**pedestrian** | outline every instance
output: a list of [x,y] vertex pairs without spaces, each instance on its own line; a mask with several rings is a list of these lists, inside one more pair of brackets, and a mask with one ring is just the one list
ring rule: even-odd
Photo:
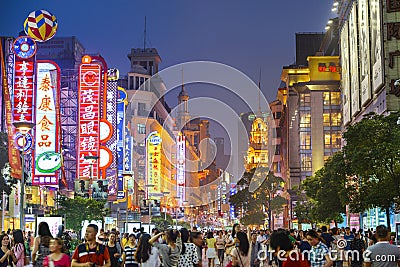
[[[163,267],[177,267],[179,260],[182,247],[181,237],[179,231],[173,229],[160,233],[152,237],[149,241],[150,244],[155,246],[158,250],[161,255]],[[161,235],[166,241],[166,244],[161,244],[156,242]]]
[[375,235],[378,242],[367,249],[365,254],[366,256],[364,259],[366,267],[395,267],[400,266],[400,252],[399,248],[395,245],[389,244],[389,235],[390,231],[387,227],[383,225],[376,226],[376,231]]
[[8,267],[13,266],[13,252],[11,248],[9,235],[5,234],[2,234],[0,237],[1,248],[0,251],[0,267]]
[[273,233],[270,238],[270,247],[275,251],[274,253],[278,258],[281,263],[282,261],[282,267],[309,267],[310,265],[304,255],[294,248],[294,245],[287,234],[282,231],[278,231]]
[[43,266],[48,267],[69,267],[71,266],[71,262],[69,257],[65,252],[65,248],[63,240],[58,237],[53,239],[50,242],[49,247],[51,254],[45,257],[43,261]]
[[[158,249],[151,245],[149,241],[151,238],[150,234],[145,233],[141,235],[135,255],[135,261],[139,263],[140,263],[140,267],[159,267],[161,263],[160,259],[160,255],[158,251]],[[133,265],[126,265],[128,267]]]
[[330,257],[330,255],[328,247],[322,242],[320,237],[318,233],[314,230],[310,229],[307,233],[307,239],[310,245],[312,246],[309,259],[310,259],[310,261],[311,267],[328,267],[332,266],[333,263]]
[[216,240],[213,235],[213,233],[214,232],[210,231],[207,233],[206,244],[207,244],[206,257],[208,260],[208,267],[214,267],[214,262],[217,255],[216,254]]
[[189,242],[189,231],[185,228],[181,228],[180,233],[181,233],[182,247],[181,254],[179,260],[178,267],[189,267],[198,266],[200,261],[199,260],[196,245],[192,243]]
[[122,265],[128,267],[138,267],[139,265],[138,261],[135,260],[135,256],[137,249],[136,235],[133,233],[128,235],[128,242],[126,246],[124,247],[124,251],[122,259]]
[[116,233],[112,232],[109,236],[109,242],[108,240],[106,247],[108,248],[109,256],[110,254],[111,267],[119,267],[119,260],[122,255],[121,252],[121,247],[119,243],[119,242],[116,241]]
[[343,259],[344,251],[342,246],[338,245],[338,243],[342,242],[344,242],[339,240],[344,240],[339,234],[339,229],[337,228],[332,228],[332,236],[333,240],[331,243],[331,252],[332,258],[334,261],[334,263],[335,267],[342,267],[343,265]]
[[25,252],[24,239],[22,231],[19,229],[15,230],[12,232],[14,243],[13,256],[14,254],[13,261],[16,267],[23,267],[25,264]]
[[43,261],[46,256],[50,254],[49,246],[50,240],[54,238],[53,237],[50,231],[48,223],[43,221],[39,223],[38,230],[38,236],[35,237],[34,242],[34,246],[32,254],[32,262],[35,267],[42,267],[43,265]]
[[[353,257],[351,260],[351,267],[362,267],[363,265],[363,258],[362,256],[366,247],[363,239],[362,238],[360,230],[359,232],[356,232],[355,238],[354,238],[352,243],[351,244],[351,249],[353,253],[351,253],[352,257]],[[353,252],[358,252],[356,253]]]
[[193,244],[195,244],[198,257],[199,261],[198,265],[201,266],[202,266],[202,254],[203,240],[202,233],[200,232],[191,232],[190,235],[190,239]]
[[243,232],[238,232],[236,233],[235,244],[235,248],[231,250],[232,262],[232,266],[245,267],[246,267],[250,266],[251,252],[248,236]]
[[257,233],[252,233],[251,236],[251,243],[250,241],[251,249],[251,253],[250,266],[253,267],[258,267],[260,266],[259,251],[263,250],[262,249],[261,244],[258,240],[257,242]]
[[328,248],[331,248],[331,244],[334,239],[333,238],[328,232],[328,230],[326,226],[322,226],[321,229],[322,233],[321,234],[321,238],[325,241],[325,245],[326,244]]
[[[94,266],[99,267],[101,266],[106,267],[110,267],[111,265],[110,260],[110,256],[107,247],[102,244],[96,243],[96,236],[98,232],[98,226],[94,224],[89,224],[86,229],[85,238],[86,242],[82,243],[83,244],[78,245],[73,254],[72,258],[71,267],[83,267],[81,266],[92,267]],[[86,265],[81,264],[86,262]]]
[[220,264],[222,267],[224,260],[225,248],[226,240],[224,236],[223,235],[223,231],[221,230],[217,232],[216,243],[217,253]]

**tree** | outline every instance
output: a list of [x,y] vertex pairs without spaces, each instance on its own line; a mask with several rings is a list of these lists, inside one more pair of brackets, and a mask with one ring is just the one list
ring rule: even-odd
[[340,213],[345,213],[346,209],[346,205],[349,201],[348,196],[348,189],[346,188],[347,174],[347,166],[342,151],[336,153],[325,162],[324,166],[316,172],[314,176],[309,177],[302,182],[302,185],[305,191],[307,197],[314,201],[309,205],[312,206],[309,216],[317,222],[329,223],[333,220],[336,225],[344,220]]
[[66,228],[75,230],[78,236],[82,228],[83,221],[88,220],[88,221],[95,220],[103,220],[103,218],[109,214],[109,210],[105,206],[106,200],[98,200],[85,198],[77,196],[74,198],[69,198],[63,195],[61,195],[56,201],[59,207],[57,213],[65,216],[66,224]]
[[346,142],[343,152],[350,167],[350,174],[354,177],[350,186],[352,198],[350,202],[350,209],[355,212],[362,212],[370,208],[379,207],[386,211],[387,224],[390,228],[390,211],[395,205],[399,203],[400,195],[400,128],[397,124],[399,113],[393,113],[386,116],[369,113],[360,122],[349,126],[343,136]]
[[[254,169],[249,172],[244,173],[243,177],[238,181],[237,186],[244,188],[238,191],[235,195],[230,196],[230,203],[236,207],[234,208],[244,210],[244,215],[241,219],[242,223],[247,225],[252,224],[263,224],[265,220],[264,210],[267,208],[270,215],[271,208],[270,203],[272,202],[273,196],[276,191],[281,185],[283,182],[283,178],[277,177],[267,168],[260,168]],[[278,203],[280,199],[275,202]]]
[[171,216],[172,215],[167,214],[166,216],[166,220],[164,219],[165,213],[161,213],[161,216],[159,217],[152,217],[151,220],[152,224],[155,224],[155,227],[160,230],[167,230],[172,224],[173,226],[173,220]]

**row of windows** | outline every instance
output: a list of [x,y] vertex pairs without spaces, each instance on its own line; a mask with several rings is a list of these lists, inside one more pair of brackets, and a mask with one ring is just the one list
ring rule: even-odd
[[323,92],[323,102],[325,106],[334,105],[340,106],[341,102],[341,97],[340,92]]

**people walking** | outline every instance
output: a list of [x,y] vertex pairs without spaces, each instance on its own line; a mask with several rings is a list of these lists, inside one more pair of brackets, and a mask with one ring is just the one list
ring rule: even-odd
[[311,246],[312,246],[310,254],[310,261],[311,267],[328,267],[332,266],[333,263],[330,257],[329,250],[327,246],[322,242],[320,237],[318,233],[314,230],[309,230],[307,233],[307,239]]
[[23,267],[25,264],[25,250],[24,239],[22,231],[19,229],[15,230],[14,230],[12,235],[13,235],[14,246],[13,255],[14,255],[13,260],[15,267]]
[[225,250],[226,240],[224,236],[223,235],[223,230],[222,232],[221,230],[217,232],[216,242],[216,246],[218,258],[221,266],[223,266],[224,260]]
[[189,267],[198,266],[200,261],[199,260],[196,245],[192,243],[189,242],[189,232],[186,228],[182,228],[180,231],[181,234],[182,246],[181,254],[179,260],[178,267]]
[[[96,242],[96,236],[98,232],[98,226],[94,224],[89,224],[86,229],[85,238],[85,242],[77,246],[73,254],[72,258],[71,267],[80,267],[84,266],[89,267],[97,266],[110,267],[111,265],[109,253],[107,247],[103,245]],[[86,265],[82,265],[82,263],[86,263]]]
[[[169,230],[158,234],[152,237],[149,241],[150,244],[156,247],[161,255],[163,267],[177,267],[179,260],[182,247],[181,237],[179,231],[175,230]],[[167,244],[161,244],[156,242],[161,235],[165,240]]]
[[231,253],[232,259],[232,266],[234,266],[245,267],[250,266],[251,252],[248,236],[243,232],[238,232],[236,233],[235,244],[235,248],[231,250],[233,251]]
[[109,241],[108,241],[106,246],[107,246],[109,252],[111,264],[111,267],[119,267],[119,259],[121,258],[122,254],[121,247],[119,243],[119,242],[116,241],[116,234],[114,233],[110,233],[109,237]]
[[[150,234],[145,233],[140,236],[140,237],[135,255],[135,261],[139,263],[141,267],[159,267],[161,263],[160,259],[160,255],[158,251],[155,247],[151,245],[149,241],[151,238]],[[128,267],[133,265],[126,265]]]
[[65,248],[63,240],[59,237],[52,239],[50,242],[49,247],[51,254],[50,254],[44,258],[43,262],[43,266],[46,267],[69,267],[71,266],[71,262],[69,257],[65,252]]
[[137,255],[136,250],[137,252],[137,248],[136,235],[132,233],[128,235],[128,242],[126,246],[124,248],[124,252],[122,258],[122,266],[131,267],[138,267],[141,259],[138,262],[135,258],[135,255]]
[[208,260],[208,267],[214,267],[214,262],[217,255],[216,254],[216,240],[213,235],[213,232],[211,231],[210,230],[207,234],[206,242],[207,246],[206,257]]
[[43,265],[43,261],[46,256],[50,254],[49,246],[50,242],[50,241],[53,237],[50,231],[49,226],[46,222],[41,222],[38,227],[38,236],[35,237],[34,242],[34,246],[32,254],[32,262],[35,267],[42,267]]
[[2,234],[0,237],[1,248],[0,251],[0,267],[5,267],[12,266],[13,264],[13,252],[11,248],[9,235],[5,234]]

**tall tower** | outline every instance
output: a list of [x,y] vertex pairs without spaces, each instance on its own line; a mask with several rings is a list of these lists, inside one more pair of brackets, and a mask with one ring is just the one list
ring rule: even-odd
[[189,124],[190,119],[190,115],[188,109],[188,104],[189,96],[185,90],[183,80],[183,70],[182,72],[182,81],[181,90],[178,96],[178,104],[179,106],[177,114],[177,125],[179,130],[190,128],[190,122]]

